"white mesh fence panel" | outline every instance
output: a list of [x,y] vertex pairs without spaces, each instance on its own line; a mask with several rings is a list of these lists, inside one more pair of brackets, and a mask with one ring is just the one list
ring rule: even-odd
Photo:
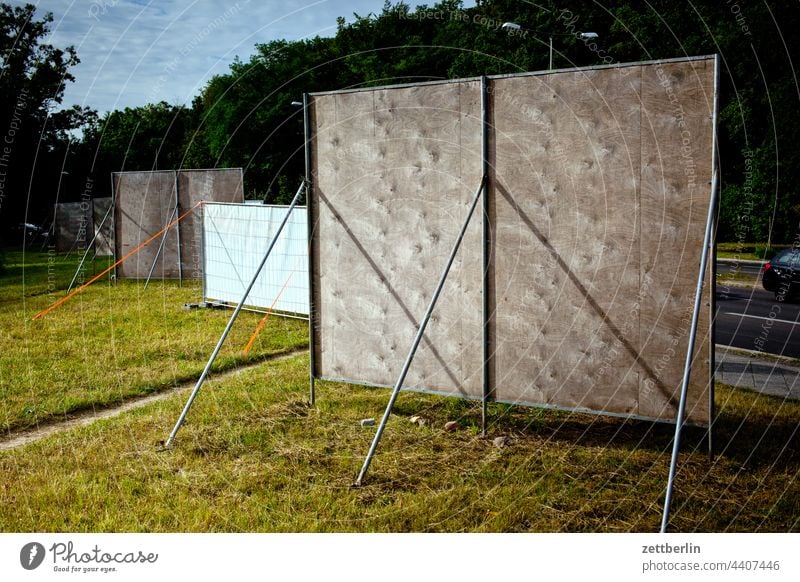
[[[209,302],[238,303],[289,207],[257,205],[205,203],[203,207],[204,297]],[[261,311],[271,309],[298,315],[308,315],[308,248],[306,207],[295,207],[272,252],[247,299],[244,307]]]

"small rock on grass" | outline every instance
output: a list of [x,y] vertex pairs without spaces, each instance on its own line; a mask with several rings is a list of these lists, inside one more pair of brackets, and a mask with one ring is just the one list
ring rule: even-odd
[[362,419],[360,422],[361,427],[370,427],[375,425],[375,419],[373,418],[365,418],[367,419]]
[[498,448],[504,448],[510,445],[511,441],[509,437],[505,436],[499,436],[501,437],[496,437],[493,441],[494,446]]
[[412,416],[409,420],[412,424],[416,424],[421,427],[426,425],[429,422],[424,417],[416,415]]
[[457,421],[448,421],[444,426],[444,430],[450,432],[452,432],[457,430],[461,427]]

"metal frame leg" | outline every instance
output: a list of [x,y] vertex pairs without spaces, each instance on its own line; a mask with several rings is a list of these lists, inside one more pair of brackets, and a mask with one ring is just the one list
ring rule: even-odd
[[683,376],[678,410],[676,417],[676,425],[663,513],[660,532],[665,533],[668,525],[670,508],[674,484],[686,405],[689,379],[691,372],[694,348],[697,330],[708,257],[713,224],[713,219],[716,207],[717,174],[715,173],[712,179],[712,194],[709,208],[699,272],[695,295],[694,306]]
[[262,260],[252,278],[242,298],[233,313],[205,367],[192,392],[181,414],[165,444],[165,448],[170,447],[186,417],[193,402],[206,379],[215,360],[221,348],[241,310],[251,290],[260,274],[293,210],[296,205],[305,186],[303,181],[295,195],[283,220],[277,230]]
[[[491,251],[489,214],[489,204],[487,192],[489,186],[487,182],[482,199],[482,319],[482,382],[481,421],[481,433],[482,437],[487,437],[488,411],[488,403],[491,393],[489,361],[491,352],[489,323],[491,306],[489,299],[489,270]],[[488,149],[488,124],[489,90],[486,77],[481,75],[481,141],[482,174],[485,178],[489,172]]]
[[388,404],[359,474],[355,482],[355,486],[361,486],[364,477],[369,467],[404,381],[437,301],[445,283],[451,267],[471,219],[478,201],[485,191],[486,179],[484,175],[473,199],[466,217],[430,302],[421,322],[399,377],[394,387]]
[[304,131],[304,146],[307,224],[308,273],[309,305],[309,402],[312,407],[316,403],[315,380],[315,373],[316,365],[315,356],[314,323],[313,250],[312,236],[314,224],[313,225],[311,170],[311,129],[309,115],[309,93],[304,93],[302,98]]

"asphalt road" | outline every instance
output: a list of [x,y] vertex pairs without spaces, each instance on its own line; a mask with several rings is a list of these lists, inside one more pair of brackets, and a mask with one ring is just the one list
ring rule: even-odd
[[774,294],[761,289],[755,289],[731,287],[727,293],[717,292],[716,343],[751,350],[758,350],[774,354],[800,358],[800,302],[780,303],[775,301]]

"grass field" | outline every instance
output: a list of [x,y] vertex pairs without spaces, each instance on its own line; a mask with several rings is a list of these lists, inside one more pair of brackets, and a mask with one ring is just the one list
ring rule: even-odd
[[[351,486],[376,429],[360,426],[360,419],[381,416],[389,391],[319,381],[317,406],[308,407],[308,358],[302,354],[260,364],[209,382],[199,396],[172,450],[161,448],[186,399],[186,392],[94,424],[61,432],[21,448],[0,452],[0,531],[254,531],[458,531],[558,531],[653,532],[659,527],[673,428],[657,424],[501,405],[491,405],[490,439],[479,437],[480,406],[466,401],[403,392],[363,487]],[[0,359],[0,374],[7,425],[27,426],[21,403],[26,395],[38,418],[59,415],[78,383],[84,408],[95,400],[113,401],[196,374],[217,338],[227,312],[180,310],[182,302],[197,299],[199,290],[162,283],[143,292],[136,283],[100,287],[38,322],[27,322],[47,298],[16,299],[2,305],[3,332],[24,348],[12,357],[17,369]],[[702,430],[687,429],[677,477],[672,523],[674,531],[800,531],[800,404],[720,386],[717,393],[716,458],[709,462]],[[256,358],[306,342],[303,322],[275,319],[263,333]],[[247,313],[225,358],[231,367],[258,317]],[[442,428],[450,419],[459,421],[460,429],[450,433]],[[408,422],[413,414],[427,418],[425,427]],[[492,438],[509,436],[507,447],[495,447]]]
[[725,258],[743,260],[757,260],[761,261],[770,259],[778,252],[786,248],[790,248],[791,245],[779,244],[768,245],[765,243],[743,243],[730,242],[726,243],[717,243],[717,254],[719,258]]
[[[149,393],[198,377],[231,314],[228,310],[183,310],[183,303],[200,301],[202,293],[198,282],[184,283],[182,288],[174,281],[153,281],[145,291],[141,282],[121,281],[114,285],[99,281],[40,320],[32,321],[33,316],[62,296],[74,273],[79,257],[50,256],[43,254],[27,255],[23,266],[21,253],[7,253],[6,275],[0,279],[0,345],[11,347],[0,352],[0,422],[6,432],[27,427],[85,409],[118,403],[129,397]],[[215,370],[227,369],[248,361],[257,361],[267,355],[307,346],[307,324],[297,320],[270,318],[249,355],[245,357],[241,352],[262,315],[243,311],[215,365]]]

